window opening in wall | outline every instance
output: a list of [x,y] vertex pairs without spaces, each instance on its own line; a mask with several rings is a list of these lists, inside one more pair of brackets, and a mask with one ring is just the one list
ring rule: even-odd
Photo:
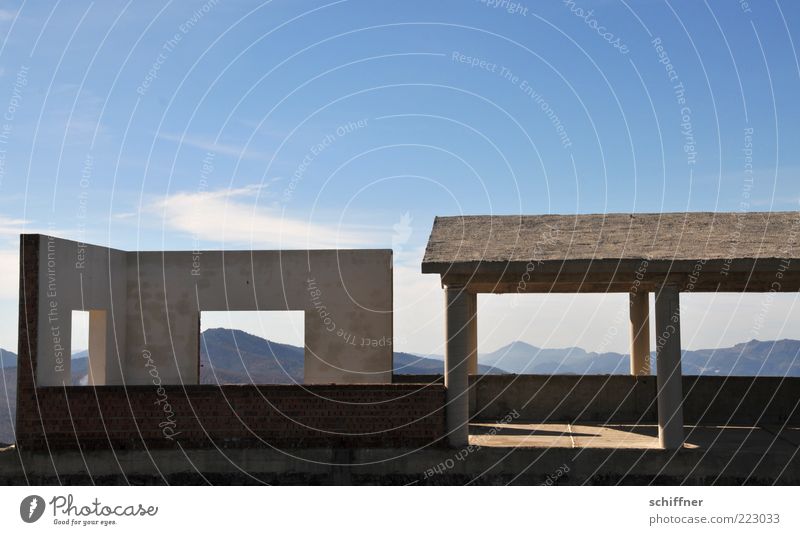
[[71,357],[70,362],[71,384],[77,386],[102,385],[106,383],[106,371],[107,357],[106,352],[107,314],[105,310],[73,310],[71,320],[70,353]]
[[304,311],[202,311],[200,315],[200,384],[286,384],[303,383],[304,359]]
[[74,386],[84,386],[89,384],[88,373],[89,375],[89,339],[90,313],[87,311],[73,310],[71,322],[71,384]]

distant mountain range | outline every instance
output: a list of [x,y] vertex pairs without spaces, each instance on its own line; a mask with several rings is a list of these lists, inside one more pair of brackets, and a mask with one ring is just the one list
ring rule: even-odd
[[[303,381],[303,348],[270,341],[242,331],[218,328],[204,331],[201,338],[201,382],[206,384],[245,383],[284,384]],[[479,373],[496,374],[510,373],[523,374],[627,374],[629,370],[628,355],[610,352],[603,353],[587,352],[580,348],[542,349],[518,340],[491,353],[480,355]],[[789,376],[800,377],[800,340],[761,341],[753,340],[728,348],[684,351],[682,361],[683,374],[690,375]],[[0,349],[0,442],[6,443],[13,442],[13,421],[16,403],[16,374],[17,354]],[[395,351],[394,356],[394,374],[435,375],[443,373],[443,357],[434,355],[423,356]],[[73,384],[85,383],[88,370],[87,351],[82,351],[72,356]]]
[[[764,341],[752,340],[729,348],[686,350],[682,351],[682,372],[686,375],[784,376],[800,376],[800,341],[794,340]],[[520,374],[629,374],[629,355],[611,352],[600,353],[591,352],[575,347],[556,349],[542,349],[523,342],[517,341],[495,351],[478,357],[482,363]],[[654,352],[651,356],[652,374],[656,372],[656,360]]]
[[[208,384],[241,383],[289,384],[303,381],[304,353],[303,348],[270,341],[239,330],[216,328],[203,331],[201,338],[201,383]],[[443,361],[402,352],[394,352],[394,374],[403,374],[426,375],[443,373]],[[506,373],[487,365],[479,365],[480,373]]]

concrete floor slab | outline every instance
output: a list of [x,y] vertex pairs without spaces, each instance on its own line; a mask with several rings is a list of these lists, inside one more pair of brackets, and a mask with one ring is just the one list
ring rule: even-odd
[[[468,484],[499,485],[713,485],[764,485],[800,483],[800,455],[796,449],[777,447],[759,451],[743,448],[728,449],[727,442],[717,441],[718,446],[707,449],[686,447],[674,452],[655,449],[588,447],[482,447],[469,450],[438,447],[418,449],[301,449],[282,451],[265,448],[210,450],[182,450],[59,452],[52,456],[45,452],[18,453],[14,447],[0,451],[0,485],[176,484],[206,485],[281,484],[459,485]],[[531,436],[533,441],[547,439],[570,440],[569,429],[562,425],[560,429],[548,426],[516,437]],[[589,440],[580,428],[572,430],[574,439]],[[699,435],[716,436],[702,429]],[[484,435],[483,440],[493,439],[493,435]]]
[[538,423],[518,424],[474,423],[469,426],[471,444],[489,447],[530,447],[551,448],[556,447],[569,448],[574,447],[574,435],[565,424],[542,424]]
[[[517,422],[511,423],[477,422],[470,425],[470,443],[486,447],[539,448],[585,448],[616,449],[659,449],[657,425],[626,424],[592,424],[588,423],[574,424],[565,423],[549,424]],[[684,448],[704,450],[713,449],[726,450],[732,452],[771,452],[792,453],[800,442],[800,428],[770,428],[735,426],[684,426],[686,437]]]

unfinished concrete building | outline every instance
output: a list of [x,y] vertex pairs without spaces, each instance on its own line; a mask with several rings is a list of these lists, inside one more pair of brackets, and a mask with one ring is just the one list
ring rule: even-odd
[[[391,340],[393,333],[392,294],[392,250],[226,251],[128,252],[39,235],[23,235],[21,241],[17,441],[21,448],[96,447],[128,448],[169,446],[178,441],[185,447],[217,445],[300,445],[396,443],[426,445],[437,440],[443,428],[443,388],[435,384],[428,388],[392,384],[392,345],[352,343],[354,333],[362,340]],[[219,310],[256,311],[272,310],[305,312],[304,385],[200,385],[200,313]],[[72,310],[89,311],[89,385],[72,386],[70,368]]]
[[[679,297],[681,292],[800,292],[800,216],[799,212],[767,213],[694,213],[436,217],[422,265],[423,273],[439,273],[445,293],[446,334],[445,377],[449,444],[458,447],[468,443],[470,412],[469,376],[477,373],[478,293],[555,293],[622,292],[630,295],[630,369],[633,376],[647,376],[650,372],[649,308],[648,293],[655,293],[657,385],[657,412],[660,447],[668,449],[680,448],[684,441],[684,390],[681,369],[681,331]],[[728,422],[748,409],[740,409],[742,392],[726,391],[713,377],[696,378],[691,385],[694,422],[701,406],[703,418]],[[779,413],[770,413],[779,422],[797,419],[798,386],[768,384],[766,378],[754,391],[765,388],[766,406],[754,407],[767,414],[784,395]],[[628,395],[616,398],[618,407],[609,406],[600,419],[618,417],[636,384],[614,385]],[[590,412],[596,396],[584,398],[581,413]],[[576,391],[562,382],[564,399]],[[695,383],[718,386],[716,390],[695,387]],[[561,399],[558,405],[574,406],[572,401]],[[633,421],[643,421],[641,411]]]
[[[366,478],[394,471],[413,481],[434,462],[447,462],[448,448],[477,444],[489,446],[458,467],[467,482],[474,474],[525,469],[533,464],[526,447],[553,449],[544,471],[564,454],[559,448],[582,447],[593,433],[537,433],[535,425],[553,423],[605,427],[621,423],[658,424],[658,440],[634,442],[627,458],[625,445],[639,430],[622,435],[610,450],[607,442],[599,443],[618,459],[607,468],[625,474],[646,460],[658,475],[673,457],[657,456],[684,444],[684,426],[775,426],[777,437],[786,426],[800,426],[800,378],[681,376],[680,293],[684,292],[800,292],[800,214],[794,213],[711,213],[437,217],[421,267],[424,273],[438,274],[445,292],[444,376],[393,377],[392,345],[351,344],[338,330],[373,340],[393,338],[392,254],[389,250],[129,252],[37,235],[23,235],[21,242],[17,439],[21,450],[182,448],[208,452],[209,448],[331,448],[362,458]],[[477,374],[478,293],[620,292],[629,295],[631,360],[629,376],[487,375]],[[305,385],[199,385],[199,314],[206,310],[301,311],[305,314]],[[70,384],[69,311],[90,311],[89,386]],[[512,411],[517,421],[507,436],[477,437],[482,422],[499,422]],[[789,473],[776,465],[775,477],[797,477],[796,448],[788,443],[768,448],[794,467]],[[729,451],[696,457],[684,447],[684,465],[706,463],[710,474]],[[765,456],[759,448],[736,466],[759,467]],[[588,478],[604,459],[582,456]],[[332,452],[303,467],[339,462]],[[400,449],[379,460],[375,447]],[[651,375],[650,349],[655,349],[657,376]],[[648,340],[650,321],[656,322],[657,340]],[[655,311],[648,310],[649,293],[655,293]],[[286,466],[288,456],[274,458],[275,466]]]

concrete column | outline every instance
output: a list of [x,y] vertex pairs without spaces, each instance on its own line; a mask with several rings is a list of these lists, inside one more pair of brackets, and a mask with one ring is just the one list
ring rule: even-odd
[[107,314],[105,310],[89,310],[89,345],[88,349],[89,371],[89,385],[106,385],[106,370],[108,359],[108,355],[107,351],[108,347],[107,340],[108,329]]
[[475,307],[469,303],[475,300],[475,294],[468,294],[463,286],[447,286],[445,291],[446,301],[446,338],[445,361],[446,412],[448,441],[452,447],[460,447],[468,445],[469,398],[468,385],[469,361],[476,349],[473,344],[475,340],[472,336],[470,311]]
[[659,427],[659,443],[663,449],[677,449],[683,446],[684,438],[682,403],[682,382],[679,295],[677,287],[672,285],[664,285],[657,290],[655,307],[657,340],[656,351],[657,384],[658,390],[657,399]]
[[468,370],[469,375],[476,375],[478,372],[478,356],[477,347],[478,343],[477,320],[477,294],[468,294],[467,297],[469,308],[469,320],[467,326],[468,334],[470,338],[469,343]]
[[[475,377],[478,373],[478,355],[477,348],[478,344],[477,321],[477,294],[468,294],[467,297],[470,310],[470,316],[467,326],[469,338],[468,374]],[[476,388],[477,383],[473,381],[470,386],[468,394],[469,398],[469,413],[470,417],[475,416],[477,399]]]
[[630,334],[630,371],[631,375],[650,375],[650,364],[649,299],[649,292],[633,292],[629,294]]

